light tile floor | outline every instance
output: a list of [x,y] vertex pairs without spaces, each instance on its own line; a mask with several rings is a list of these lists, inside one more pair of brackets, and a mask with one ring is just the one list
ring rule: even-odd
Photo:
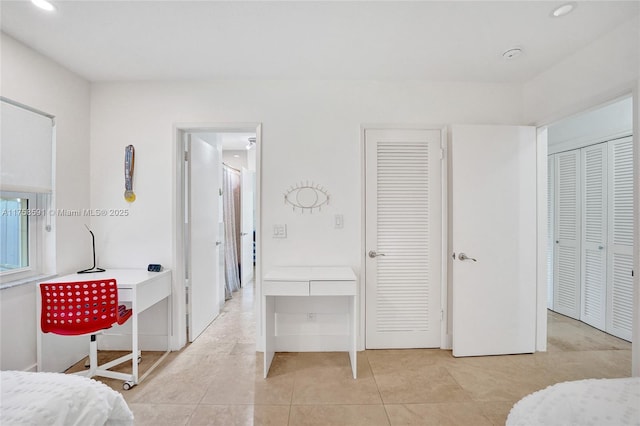
[[[549,312],[548,352],[525,355],[461,358],[453,358],[449,350],[369,350],[358,353],[358,380],[351,379],[349,362],[347,353],[277,353],[267,380],[262,378],[262,354],[255,351],[255,328],[252,287],[237,293],[225,306],[221,314],[196,341],[179,352],[174,352],[143,382],[129,391],[121,391],[121,382],[104,379],[106,383],[122,393],[134,413],[137,425],[408,425],[503,425],[511,406],[525,395],[558,382],[588,378],[629,377],[631,370],[631,344],[556,313]],[[153,361],[156,354],[144,354],[141,370]]]

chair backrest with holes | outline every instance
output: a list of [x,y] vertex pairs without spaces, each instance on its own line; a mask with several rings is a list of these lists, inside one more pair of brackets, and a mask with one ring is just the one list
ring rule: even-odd
[[79,282],[57,283],[41,283],[40,288],[42,304],[41,315],[41,328],[44,333],[51,333],[63,335],[77,335],[90,333],[109,328],[118,321],[118,296],[116,279],[104,279]]

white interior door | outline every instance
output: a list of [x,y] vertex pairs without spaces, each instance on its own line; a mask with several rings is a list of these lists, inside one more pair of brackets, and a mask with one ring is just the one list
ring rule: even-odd
[[241,264],[241,283],[243,286],[248,283],[253,279],[253,243],[254,221],[254,172],[243,167],[241,171]]
[[[225,251],[226,247],[225,242],[225,228],[223,212],[223,167],[220,161],[217,168],[218,179],[217,181],[219,185],[218,188],[217,208],[218,216],[218,231],[216,245],[216,257],[218,265],[216,270],[217,274],[217,278],[216,285],[218,289],[218,295],[217,299],[221,308],[223,307],[226,299],[225,294]],[[219,143],[216,147],[219,160],[223,158],[222,146]]]
[[575,150],[556,154],[555,187],[555,206],[556,210],[554,232],[555,230],[554,271],[554,311],[576,319],[580,317],[580,269],[581,258],[580,254],[581,228],[581,207],[580,150]]
[[365,134],[366,192],[366,325],[366,348],[417,348],[440,347],[441,321],[441,265],[442,261],[441,134],[439,130],[367,130]]
[[607,326],[606,331],[614,335],[630,341],[632,337],[633,311],[633,279],[631,273],[633,266],[633,204],[634,200],[633,187],[633,142],[631,137],[624,139],[608,142],[609,156],[609,200],[608,204],[609,214],[608,275],[608,297]]
[[582,169],[582,232],[581,249],[582,253],[581,264],[582,269],[581,298],[581,307],[580,320],[600,329],[604,329],[605,325],[606,299],[606,266],[607,212],[607,144],[599,144],[581,149]]
[[219,190],[221,186],[219,169],[222,165],[218,149],[194,135],[190,135],[188,143],[189,159],[188,164],[189,180],[188,201],[189,199],[188,214],[189,242],[190,246],[188,283],[189,341],[194,341],[215,318],[219,313],[220,308],[219,291],[220,284],[218,267],[220,234],[219,236]]
[[453,356],[487,355],[535,352],[536,312],[536,132],[534,127],[497,126],[455,126],[452,131],[452,168],[451,172],[452,216],[452,247],[456,257],[452,262],[453,312]]

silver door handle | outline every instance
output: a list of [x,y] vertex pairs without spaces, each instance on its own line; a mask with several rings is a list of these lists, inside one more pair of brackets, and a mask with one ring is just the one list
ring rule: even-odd
[[239,235],[243,236],[248,235],[248,233],[242,233]]
[[215,245],[218,246],[222,244],[222,242],[220,241],[216,241]]
[[372,250],[368,252],[368,256],[371,258],[374,258],[380,256],[385,256],[385,254],[381,253],[376,253],[378,252]]
[[471,261],[476,262],[478,261],[474,258],[469,257],[464,253],[460,253],[458,256],[459,260],[463,261],[468,260],[473,260]]

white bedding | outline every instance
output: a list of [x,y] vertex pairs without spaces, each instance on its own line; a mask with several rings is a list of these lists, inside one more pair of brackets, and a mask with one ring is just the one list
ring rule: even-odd
[[12,371],[0,371],[0,422],[1,426],[43,425],[78,426],[101,425],[125,426],[133,424],[133,415],[121,394],[100,382],[80,376],[57,373],[36,373]]
[[591,379],[559,383],[526,396],[514,405],[509,414],[506,422],[506,426],[543,426],[552,425],[599,426],[640,425],[640,377],[633,378],[609,379]]

